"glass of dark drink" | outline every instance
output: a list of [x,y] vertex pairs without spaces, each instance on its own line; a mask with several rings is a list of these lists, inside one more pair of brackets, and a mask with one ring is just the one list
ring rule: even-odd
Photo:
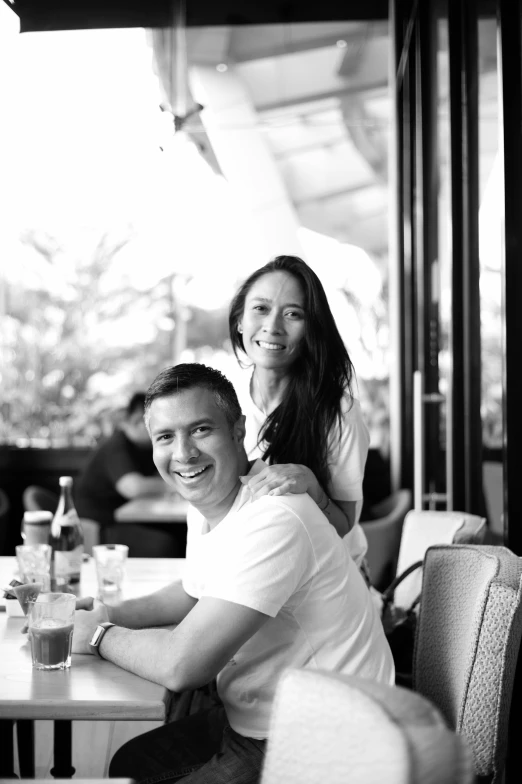
[[71,666],[71,653],[76,595],[67,593],[40,593],[36,600],[31,603],[28,616],[28,632],[31,645],[33,667],[37,669],[50,670],[62,670]]

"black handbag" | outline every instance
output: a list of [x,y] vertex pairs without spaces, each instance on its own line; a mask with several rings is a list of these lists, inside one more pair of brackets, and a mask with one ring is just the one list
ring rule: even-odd
[[381,612],[381,618],[386,636],[394,659],[396,674],[396,684],[410,688],[412,684],[413,657],[417,619],[417,607],[420,601],[421,595],[420,593],[408,609],[394,605],[394,596],[397,586],[414,571],[422,567],[424,561],[420,560],[416,562],[395,578],[382,595],[383,602]]

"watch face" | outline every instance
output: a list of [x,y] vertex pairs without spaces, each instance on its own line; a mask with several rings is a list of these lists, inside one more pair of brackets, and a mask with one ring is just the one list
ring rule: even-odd
[[102,629],[98,626],[96,630],[92,636],[91,645],[96,645],[96,644],[102,635],[103,629]]
[[91,640],[90,644],[94,646],[96,646],[98,643],[102,635],[104,630],[98,626],[95,631]]

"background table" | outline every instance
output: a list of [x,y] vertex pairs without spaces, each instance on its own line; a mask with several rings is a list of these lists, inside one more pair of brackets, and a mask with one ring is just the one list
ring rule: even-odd
[[[23,618],[7,617],[5,612],[0,612],[0,720],[51,719],[55,721],[55,777],[67,777],[73,774],[70,755],[71,720],[165,720],[169,693],[165,688],[123,670],[111,663],[90,655],[73,654],[71,669],[53,672],[32,670],[29,639],[20,633]],[[146,559],[134,558],[128,560],[123,594],[126,598],[151,592],[180,577],[183,569],[184,559]],[[96,595],[96,583],[94,565],[92,560],[83,564],[80,595]],[[16,558],[0,557],[0,585],[7,585],[15,574]],[[57,752],[63,756],[57,760]]]
[[117,522],[162,523],[186,523],[187,512],[189,504],[179,496],[160,495],[162,496],[147,496],[131,500],[121,506],[115,511],[114,516]]

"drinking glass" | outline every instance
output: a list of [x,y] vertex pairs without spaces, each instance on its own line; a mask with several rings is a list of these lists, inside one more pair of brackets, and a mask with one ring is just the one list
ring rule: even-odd
[[53,514],[48,511],[40,510],[38,511],[26,511],[24,514],[21,527],[21,534],[24,544],[28,545],[35,544],[48,544],[50,530]]
[[76,598],[75,594],[61,593],[42,593],[30,605],[28,616],[28,633],[31,645],[33,668],[44,670],[61,670],[71,667],[71,652]]
[[31,545],[20,545],[16,546],[16,554],[20,576],[21,583],[42,583],[43,591],[48,591],[50,586],[51,547],[47,544],[33,544]]
[[128,555],[128,546],[119,544],[109,544],[105,545],[97,545],[92,548],[93,556],[95,561],[98,585],[98,598],[107,603],[116,602],[120,600],[122,584],[125,574],[125,568]]

